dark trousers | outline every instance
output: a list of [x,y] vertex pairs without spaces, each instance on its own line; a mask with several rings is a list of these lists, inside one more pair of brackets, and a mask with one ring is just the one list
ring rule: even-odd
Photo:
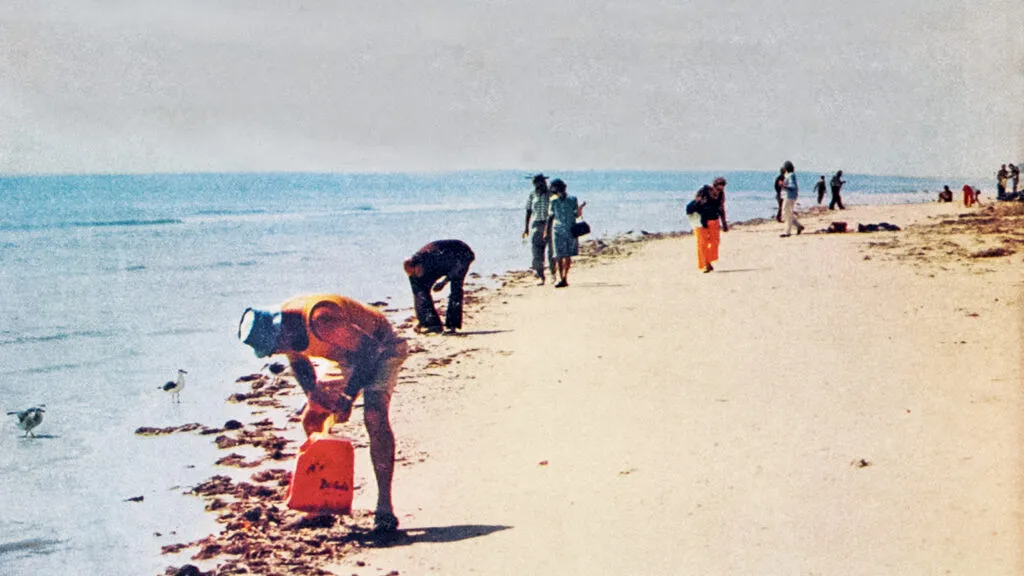
[[845,209],[841,199],[839,189],[832,189],[831,194],[831,201],[829,206],[830,210],[834,210],[837,205],[839,209]]
[[[436,309],[431,291],[439,277],[422,277],[420,278],[410,278],[417,318],[421,327],[426,330],[441,330],[442,324]],[[464,281],[471,263],[462,261],[455,264],[447,275],[450,291],[445,316],[444,327],[450,330],[461,329],[463,316]]]

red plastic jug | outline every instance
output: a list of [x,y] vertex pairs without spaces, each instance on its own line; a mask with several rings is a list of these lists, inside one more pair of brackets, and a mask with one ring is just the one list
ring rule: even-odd
[[351,441],[347,438],[332,436],[322,433],[313,433],[303,444],[299,450],[287,497],[287,506],[292,509],[318,514],[350,514],[353,497],[354,465],[354,451]]

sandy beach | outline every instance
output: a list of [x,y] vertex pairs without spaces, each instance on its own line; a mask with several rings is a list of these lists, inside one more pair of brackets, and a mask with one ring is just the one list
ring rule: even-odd
[[[207,429],[224,448],[224,475],[194,490],[225,528],[218,536],[165,547],[169,564],[224,574],[589,574],[1014,575],[1024,573],[1022,521],[1022,328],[1024,321],[1024,212],[1018,204],[967,209],[957,204],[853,206],[842,212],[812,211],[801,214],[807,233],[780,239],[781,223],[757,222],[734,226],[723,238],[720,260],[710,275],[698,272],[691,235],[612,241],[576,261],[567,290],[538,285],[525,273],[509,273],[495,290],[469,287],[464,334],[424,337],[401,325],[413,348],[394,396],[392,418],[399,449],[393,496],[402,531],[386,541],[368,534],[375,495],[360,413],[334,430],[357,440],[355,515],[311,522],[281,503],[300,433],[293,414],[303,399],[288,382],[265,374],[242,378],[236,400],[253,404],[254,416],[239,429]],[[856,233],[857,224],[895,223],[902,230]],[[855,231],[842,234],[811,233],[839,219]]]

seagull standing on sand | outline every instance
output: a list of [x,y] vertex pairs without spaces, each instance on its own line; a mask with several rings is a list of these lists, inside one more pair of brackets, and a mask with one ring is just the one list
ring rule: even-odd
[[21,411],[15,411],[7,412],[7,415],[15,415],[18,419],[18,427],[25,430],[25,436],[35,436],[32,430],[42,423],[44,408],[44,404]]
[[182,369],[178,369],[177,381],[169,381],[160,388],[166,392],[171,393],[173,398],[176,402],[180,403],[180,392],[185,388],[185,380],[184,376],[188,372]]

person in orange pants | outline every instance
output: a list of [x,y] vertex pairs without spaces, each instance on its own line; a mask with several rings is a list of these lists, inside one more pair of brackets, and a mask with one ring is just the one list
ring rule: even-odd
[[694,229],[697,245],[697,266],[706,273],[713,271],[712,263],[718,260],[718,251],[720,240],[720,232],[728,232],[725,207],[725,189],[727,182],[723,177],[717,177],[711,186],[705,186],[697,193],[696,202],[696,211],[700,216],[701,226]]

